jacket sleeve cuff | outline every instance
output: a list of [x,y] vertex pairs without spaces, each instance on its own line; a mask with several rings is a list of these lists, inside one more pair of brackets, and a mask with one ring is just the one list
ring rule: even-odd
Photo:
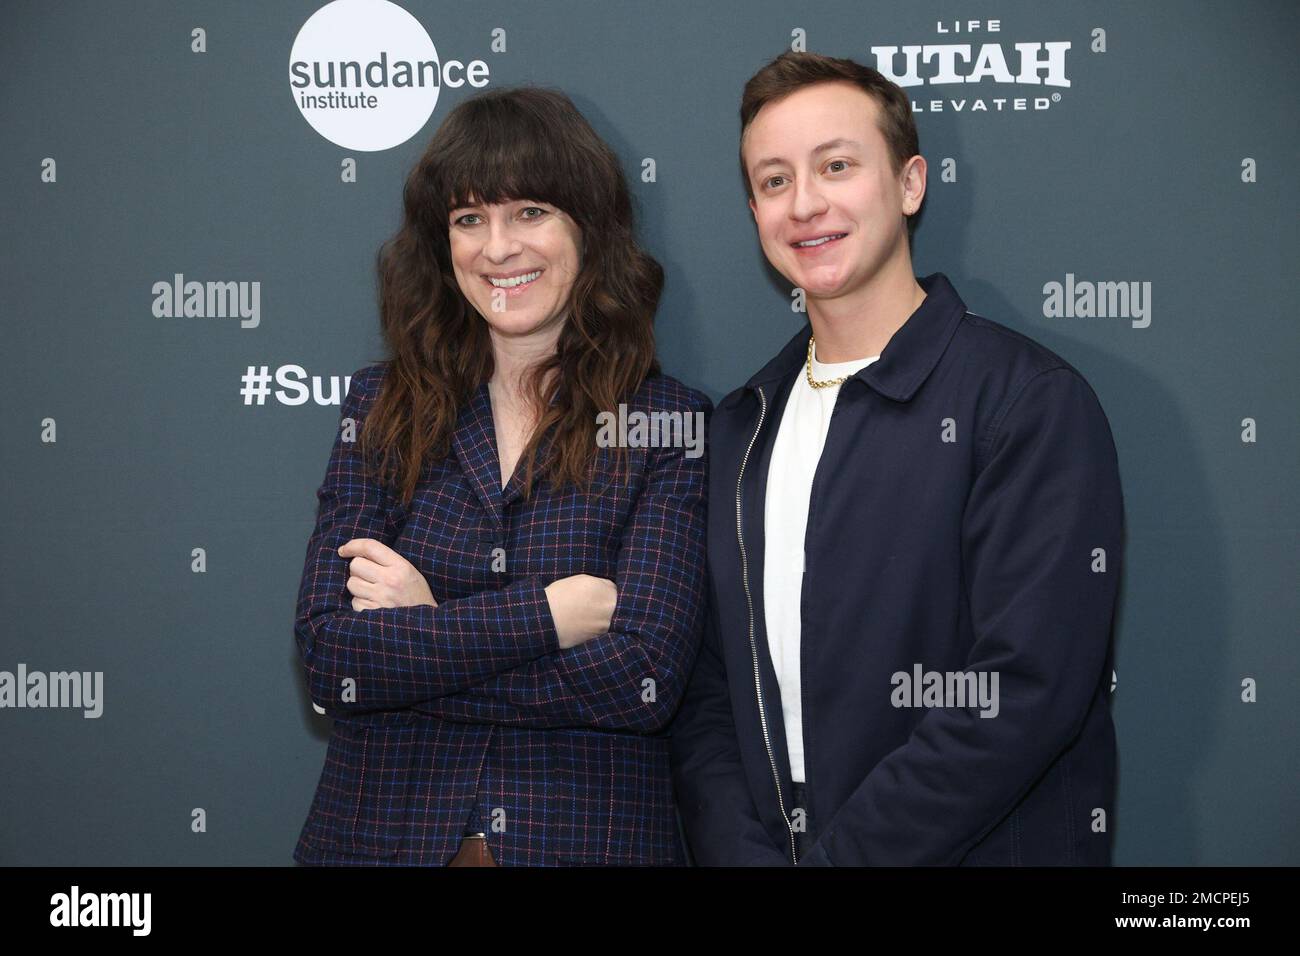
[[558,634],[545,590],[545,584],[535,576],[522,582],[517,596],[518,604],[518,621],[524,628],[522,637],[526,634],[530,643],[537,640],[542,654],[549,654],[561,649],[559,643]]

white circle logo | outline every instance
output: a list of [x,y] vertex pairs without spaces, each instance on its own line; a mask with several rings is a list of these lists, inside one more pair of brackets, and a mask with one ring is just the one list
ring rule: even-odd
[[387,0],[334,0],[314,13],[302,26],[294,42],[290,58],[290,91],[305,120],[326,139],[349,150],[380,151],[402,144],[424,127],[436,105],[443,75],[434,44],[421,23],[407,11]]

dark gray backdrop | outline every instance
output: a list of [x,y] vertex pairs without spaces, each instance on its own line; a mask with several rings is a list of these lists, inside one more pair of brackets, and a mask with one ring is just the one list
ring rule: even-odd
[[[872,62],[871,45],[1068,40],[1068,86],[1046,111],[996,112],[992,98],[1049,95],[1050,89],[982,82],[912,88],[931,182],[914,254],[918,274],[945,271],[972,310],[1030,334],[1080,369],[1101,397],[1118,445],[1129,526],[1113,702],[1121,762],[1115,857],[1117,864],[1295,864],[1300,858],[1297,716],[1296,275],[1296,59],[1300,6],[1293,3],[765,2],[404,2],[446,57],[489,62],[492,87],[529,82],[563,88],[621,157],[640,207],[642,241],[668,273],[657,329],[665,371],[720,398],[766,361],[802,321],[764,263],[735,163],[741,85],[802,28],[810,50]],[[0,862],[11,864],[287,864],[320,772],[329,723],[310,709],[292,636],[294,602],[338,407],[244,402],[237,393],[246,367],[300,365],[313,375],[346,375],[380,357],[372,262],[377,247],[399,224],[401,182],[446,111],[473,91],[444,88],[433,116],[417,136],[384,152],[347,151],[322,138],[298,113],[285,78],[296,32],[322,4],[295,2],[7,3],[0,13],[0,185],[8,410],[0,419],[4,480],[0,670],[103,671],[103,716],[86,720],[78,710],[0,709]],[[231,318],[155,318],[151,287],[179,272],[195,279],[261,283],[261,321],[252,329]],[[1150,282],[1150,323],[1044,315],[1044,285],[1071,273],[1080,280]],[[938,36],[939,21],[999,18],[997,35]],[[930,99],[986,99],[989,112],[929,111]],[[344,157],[357,159],[358,182],[339,181]],[[507,30],[507,53],[491,52],[492,29]],[[190,51],[194,27],[207,31],[207,53]],[[656,182],[641,181],[643,158],[655,159]],[[191,832],[193,809],[206,812],[206,832]],[[46,158],[57,161],[57,181],[41,181]],[[1243,702],[1243,680],[1256,681],[1257,702]],[[205,550],[206,572],[192,571],[194,548]],[[1242,441],[1245,418],[1255,420],[1256,441]],[[944,159],[955,160],[956,181],[942,180]],[[41,440],[50,418],[58,441]]]

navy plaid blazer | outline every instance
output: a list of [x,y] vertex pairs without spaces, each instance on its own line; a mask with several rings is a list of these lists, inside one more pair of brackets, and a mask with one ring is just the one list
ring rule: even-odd
[[[705,614],[706,459],[679,448],[628,448],[630,480],[593,485],[590,491],[535,480],[531,499],[522,496],[522,466],[503,489],[486,384],[462,410],[447,457],[425,464],[414,499],[403,507],[387,487],[365,479],[356,443],[342,426],[329,458],[297,603],[295,633],[312,700],[334,720],[319,784],[293,855],[299,863],[331,865],[443,865],[455,855],[467,826],[485,832],[492,854],[501,865],[679,864],[685,861],[674,806],[666,728],[679,704],[699,645]],[[438,605],[352,610],[348,566],[336,549],[359,536],[380,539],[423,572]],[[610,632],[571,649],[561,649],[543,588],[556,579],[581,573],[611,578],[619,592]],[[627,402],[628,410],[711,414],[709,398],[665,376],[654,376]],[[381,362],[353,374],[340,415],[360,427],[389,367]],[[612,469],[612,449],[598,448],[598,474]]]

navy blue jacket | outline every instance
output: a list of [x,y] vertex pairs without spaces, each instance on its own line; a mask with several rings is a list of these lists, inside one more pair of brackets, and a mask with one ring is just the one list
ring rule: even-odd
[[[1020,333],[969,312],[945,276],[918,279],[928,295],[873,362],[841,385],[811,492],[801,610],[802,719],[812,844],[797,862],[816,865],[937,864],[1109,864],[1116,742],[1109,711],[1112,622],[1121,570],[1123,509],[1116,453],[1106,416],[1086,379],[1063,359]],[[672,731],[673,771],[680,812],[695,861],[707,865],[788,865],[795,861],[795,814],[780,695],[768,650],[763,599],[764,507],[768,460],[790,386],[803,371],[810,330],[805,326],[770,363],[716,406],[710,429],[708,556],[713,617]],[[998,672],[997,716],[981,717],[979,706],[900,706],[895,673],[913,674],[918,664],[923,672]]]

